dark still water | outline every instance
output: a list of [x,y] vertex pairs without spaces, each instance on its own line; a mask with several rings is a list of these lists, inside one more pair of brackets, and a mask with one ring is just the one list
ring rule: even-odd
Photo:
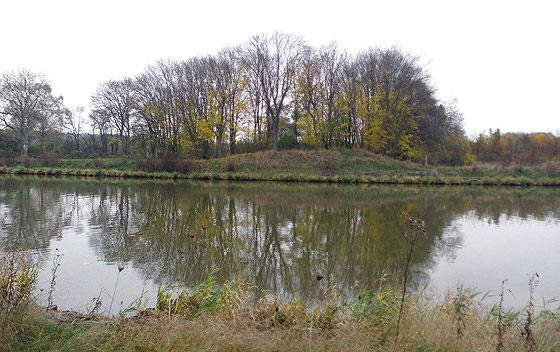
[[[204,281],[214,269],[219,281],[243,279],[286,300],[297,297],[307,301],[320,300],[326,287],[336,286],[343,296],[352,297],[365,287],[375,288],[381,276],[395,277],[403,270],[403,230],[407,229],[403,213],[426,220],[426,235],[421,238],[413,258],[412,287],[440,294],[461,284],[496,294],[503,279],[513,293],[506,296],[507,305],[524,307],[528,294],[527,273],[538,272],[540,276],[536,297],[550,299],[560,294],[560,188],[407,187],[396,186],[254,183],[168,182],[103,179],[11,177],[0,177],[0,243],[5,251],[27,251],[40,265],[37,299],[45,305],[51,277],[52,259],[56,249],[62,254],[53,297],[59,308],[87,311],[92,298],[100,295],[107,315],[119,268],[122,267],[111,314],[116,314],[141,296],[153,307],[158,286],[170,284],[185,286]],[[492,297],[486,300],[492,304],[498,298]],[[325,279],[316,281],[319,273]]]

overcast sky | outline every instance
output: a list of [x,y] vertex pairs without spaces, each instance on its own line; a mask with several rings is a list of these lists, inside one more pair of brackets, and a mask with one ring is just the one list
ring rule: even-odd
[[51,1],[0,0],[0,72],[25,68],[45,74],[51,82],[54,92],[64,96],[67,107],[88,106],[91,93],[105,80],[137,75],[149,64],[161,58],[185,59],[192,56],[215,53],[223,47],[243,43],[252,35],[280,31],[301,35],[310,44],[316,46],[334,41],[352,53],[373,46],[396,46],[419,57],[432,78],[439,100],[456,99],[465,119],[465,126],[469,136],[490,128],[506,131],[548,131],[556,133],[560,128],[560,113],[557,104],[560,98],[560,1],[423,1],[417,0],[387,1],[355,1],[351,0],[327,1],[286,0],[274,1],[202,1],[134,1],[112,0]]

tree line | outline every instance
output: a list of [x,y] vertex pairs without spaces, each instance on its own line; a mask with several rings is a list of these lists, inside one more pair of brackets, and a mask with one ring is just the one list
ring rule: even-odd
[[524,165],[537,164],[553,161],[560,161],[560,136],[549,133],[503,133],[498,129],[494,130],[490,129],[488,133],[481,133],[470,142],[470,148],[478,161],[485,162],[497,162],[503,164],[520,164]]
[[334,44],[314,48],[300,37],[279,32],[268,35],[254,36],[241,45],[225,48],[216,54],[189,58],[184,60],[160,60],[136,76],[101,83],[91,97],[88,133],[84,132],[84,108],[70,110],[64,106],[62,97],[53,97],[50,85],[45,77],[25,70],[4,74],[0,80],[0,118],[4,126],[0,139],[0,149],[18,150],[23,155],[48,151],[64,155],[104,156],[115,155],[154,157],[173,155],[196,158],[209,158],[246,152],[295,148],[365,148],[394,158],[435,163],[463,164],[476,160],[475,149],[464,135],[462,116],[454,102],[441,102],[437,98],[429,75],[421,65],[418,58],[397,48],[370,48],[352,56]]

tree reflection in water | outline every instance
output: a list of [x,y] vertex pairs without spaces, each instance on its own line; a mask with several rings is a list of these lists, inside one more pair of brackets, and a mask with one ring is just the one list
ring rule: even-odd
[[[245,279],[260,289],[272,291],[284,300],[296,296],[306,300],[320,299],[324,288],[334,285],[344,294],[350,295],[354,286],[375,288],[380,277],[386,274],[393,277],[401,274],[403,249],[400,237],[406,225],[403,213],[425,220],[427,233],[420,241],[413,259],[412,283],[417,287],[427,285],[429,272],[437,258],[446,257],[451,260],[462,243],[462,232],[450,228],[456,219],[467,214],[496,223],[505,218],[513,217],[558,220],[560,211],[560,189],[383,186],[359,185],[182,182],[119,181],[113,180],[0,177],[0,241],[6,250],[32,249],[42,251],[48,250],[53,239],[60,237],[64,229],[87,234],[89,247],[83,251],[94,250],[97,258],[108,264],[127,264],[137,269],[145,279],[153,280],[157,284],[178,283],[187,285],[204,280],[213,269],[219,269],[218,275],[221,280]],[[316,278],[318,273],[324,277],[320,282]]]

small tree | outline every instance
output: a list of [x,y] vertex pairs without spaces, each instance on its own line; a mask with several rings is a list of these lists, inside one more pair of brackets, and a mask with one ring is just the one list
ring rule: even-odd
[[64,121],[64,127],[67,132],[71,135],[76,149],[78,152],[80,149],[80,138],[82,137],[84,120],[83,115],[84,107],[78,106],[74,111],[66,110]]

